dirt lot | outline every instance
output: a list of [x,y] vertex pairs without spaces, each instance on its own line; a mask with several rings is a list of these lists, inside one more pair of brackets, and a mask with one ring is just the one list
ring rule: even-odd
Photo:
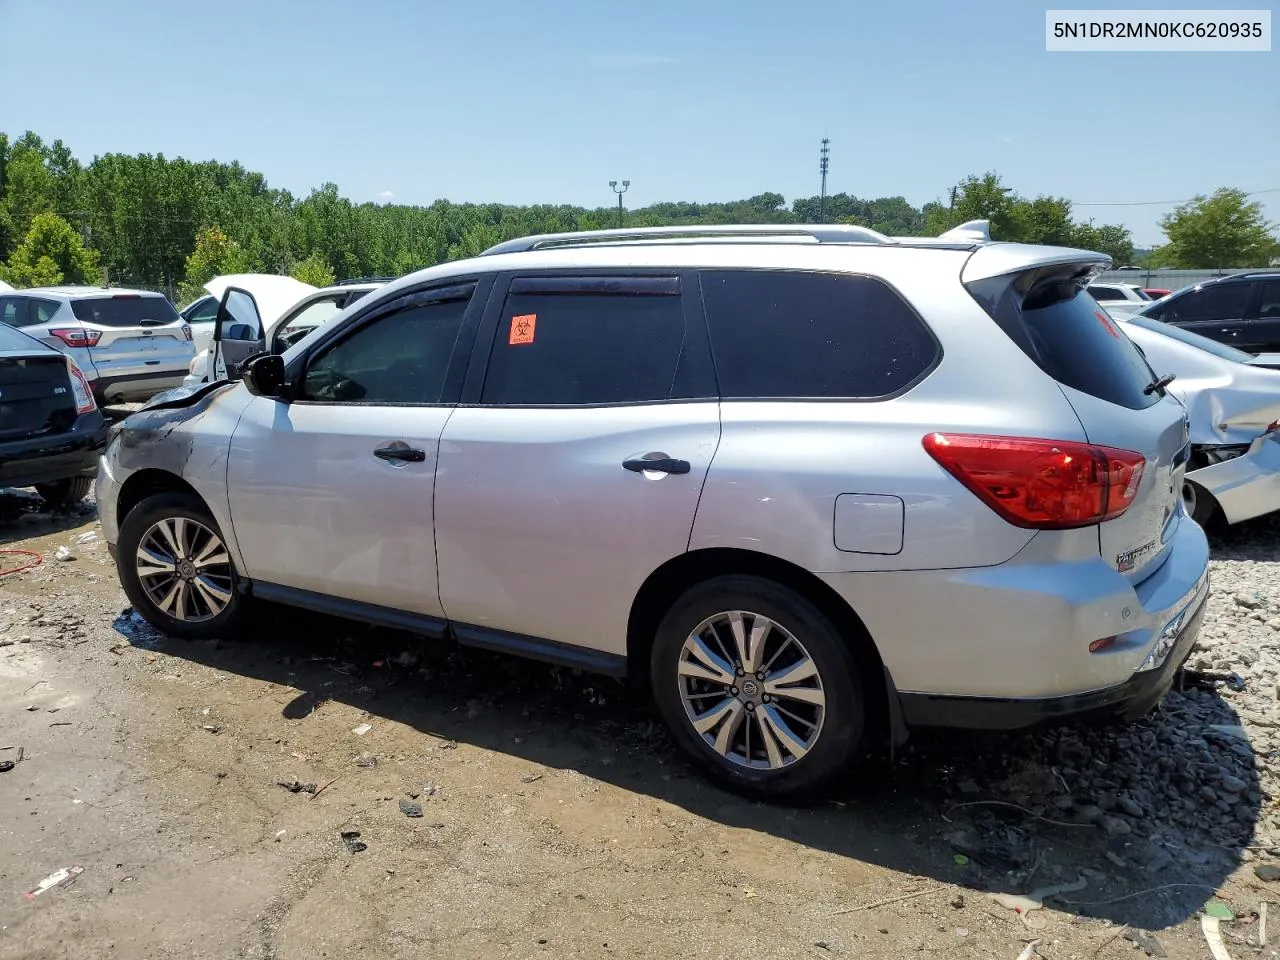
[[[0,958],[465,958],[482,957],[1018,957],[1031,942],[1040,958],[1208,957],[1200,910],[1215,896],[1233,912],[1222,933],[1231,958],[1277,955],[1259,944],[1258,912],[1273,890],[1270,849],[1280,835],[1273,796],[1276,765],[1280,523],[1257,523],[1215,543],[1215,592],[1197,665],[1232,676],[1229,682],[1169,695],[1160,714],[1137,725],[1010,736],[918,738],[905,753],[861,766],[837,799],[802,810],[747,803],[706,784],[680,760],[642,699],[609,681],[287,611],[266,610],[254,633],[200,645],[159,638],[128,611],[100,538],[93,512],[51,517],[30,496],[0,502],[0,541],[45,557],[36,568],[0,578],[0,760],[17,764],[0,775]],[[71,882],[25,899],[45,877],[64,867],[84,868]],[[1049,899],[1037,910],[1005,897],[1038,891]]]

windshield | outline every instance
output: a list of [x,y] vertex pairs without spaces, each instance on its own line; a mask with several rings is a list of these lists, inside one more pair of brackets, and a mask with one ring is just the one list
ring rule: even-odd
[[1254,358],[1250,354],[1186,330],[1143,315],[1135,315],[1125,319],[1126,322],[1163,335],[1206,351],[1220,358],[1236,362],[1249,363]]
[[180,317],[170,302],[163,296],[118,295],[111,297],[96,297],[71,301],[74,314],[81,322],[110,327],[149,326],[166,324],[178,321]]

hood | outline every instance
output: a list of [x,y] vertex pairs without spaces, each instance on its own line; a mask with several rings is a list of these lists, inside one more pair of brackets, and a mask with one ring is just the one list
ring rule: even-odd
[[10,285],[2,280],[0,280],[0,292],[7,291],[12,291],[14,288]]
[[1121,328],[1141,349],[1156,375],[1173,374],[1177,377],[1167,389],[1186,406],[1190,420],[1190,440],[1193,445],[1249,444],[1264,432],[1270,424],[1280,418],[1280,372],[1222,357],[1194,345],[1132,323],[1121,323]]
[[260,318],[266,329],[302,298],[317,291],[318,288],[287,276],[270,274],[234,274],[216,277],[204,285],[204,289],[220,300],[229,287],[236,287],[245,290],[252,295],[257,305]]

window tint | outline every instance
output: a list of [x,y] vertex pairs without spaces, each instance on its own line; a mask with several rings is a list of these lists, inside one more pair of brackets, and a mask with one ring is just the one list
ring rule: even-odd
[[32,313],[28,322],[35,324],[41,324],[50,322],[61,306],[55,301],[37,299],[31,301]]
[[1241,319],[1244,315],[1251,287],[1248,282],[1233,282],[1208,285],[1197,290],[1193,290],[1165,303],[1159,313],[1157,318],[1170,322],[1216,321]]
[[483,386],[481,402],[488,404],[566,405],[639,402],[688,397],[692,393],[678,376],[685,351],[685,318],[675,278],[517,278],[508,293]]
[[9,326],[20,327],[29,323],[28,316],[28,299],[21,297],[5,296],[0,298],[0,321]]
[[198,302],[197,307],[188,314],[186,318],[188,323],[196,323],[211,322],[215,320],[219,306],[219,299],[208,297]]
[[886,284],[870,277],[795,272],[715,271],[702,274],[702,288],[721,395],[727,398],[879,398],[900,392],[929,369],[940,351],[937,342],[915,312]]
[[1113,301],[1126,299],[1121,291],[1111,288],[1089,286],[1088,291],[1096,301]]
[[1258,315],[1260,319],[1280,319],[1280,280],[1267,280],[1260,283],[1261,291]]
[[1146,361],[1115,320],[1111,318],[1088,296],[1082,292],[1066,300],[1059,300],[1042,307],[1022,310],[1022,319],[1030,338],[1033,355],[1046,372],[1060,383],[1100,399],[1132,409],[1143,409],[1159,401],[1159,394],[1143,392],[1155,377]]
[[302,399],[323,402],[355,402],[371,404],[429,404],[442,402],[447,372],[470,298],[470,289],[465,297],[410,306],[377,319],[319,353],[309,366],[302,383]]
[[172,304],[163,296],[124,294],[113,296],[72,300],[72,311],[79,321],[110,327],[146,326],[167,324],[180,319]]

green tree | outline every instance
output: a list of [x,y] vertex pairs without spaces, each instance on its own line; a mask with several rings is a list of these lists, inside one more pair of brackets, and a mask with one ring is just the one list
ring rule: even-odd
[[1073,247],[1105,253],[1112,257],[1115,266],[1134,264],[1135,258],[1135,250],[1129,230],[1125,227],[1114,225],[1094,226],[1091,222],[1087,224],[1078,224],[1073,227],[1068,245]]
[[98,252],[85,248],[79,235],[65,220],[52,213],[40,213],[33,217],[26,235],[9,260],[4,269],[5,279],[16,286],[25,287],[62,283],[81,284],[94,284],[102,282]]
[[1161,259],[1174,267],[1191,269],[1266,266],[1276,247],[1275,226],[1266,222],[1260,203],[1248,201],[1245,193],[1237,189],[1221,188],[1209,197],[1199,195],[1161,219],[1160,225],[1170,242],[1160,249]]
[[325,287],[333,284],[336,278],[333,271],[327,262],[318,254],[312,254],[295,265],[290,274],[293,278],[316,287]]
[[216,276],[246,272],[249,268],[248,259],[241,247],[218,226],[214,225],[201,230],[196,236],[193,252],[185,260],[184,280],[180,288],[180,298],[182,302],[190,302],[203,294],[203,285]]

